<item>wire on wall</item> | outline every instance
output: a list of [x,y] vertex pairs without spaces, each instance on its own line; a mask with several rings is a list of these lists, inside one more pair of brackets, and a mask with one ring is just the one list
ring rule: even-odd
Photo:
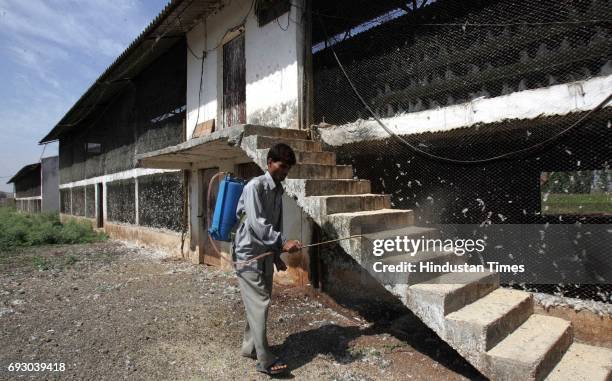
[[[573,123],[558,133],[534,145],[521,149],[482,159],[470,160],[463,160],[450,158],[437,155],[424,151],[412,144],[402,137],[396,134],[382,121],[365,100],[360,93],[345,69],[336,52],[333,45],[330,45],[331,52],[338,66],[353,92],[363,106],[379,125],[391,136],[416,153],[427,158],[438,161],[451,164],[468,165],[478,165],[511,158],[532,154],[552,143],[563,136],[571,130],[580,125],[594,113],[606,106],[612,99],[612,92],[604,100]],[[326,40],[330,40],[324,24],[320,16],[319,19],[322,29],[325,35]]]

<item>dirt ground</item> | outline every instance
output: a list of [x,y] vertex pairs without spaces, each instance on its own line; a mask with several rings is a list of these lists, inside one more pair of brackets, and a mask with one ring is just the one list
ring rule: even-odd
[[[233,274],[164,257],[162,253],[113,241],[88,245],[38,247],[0,254],[0,379],[64,379],[97,380],[138,379],[149,380],[268,379],[255,371],[255,360],[241,357],[238,352],[245,318],[237,282]],[[268,322],[269,340],[274,351],[288,362],[292,372],[288,378],[326,380],[460,380],[482,378],[479,374],[431,331],[411,315],[398,319],[383,318],[367,321],[355,312],[338,306],[323,295],[307,288],[291,288],[276,285]],[[14,362],[39,363],[65,363],[65,372],[8,372],[7,367]]]

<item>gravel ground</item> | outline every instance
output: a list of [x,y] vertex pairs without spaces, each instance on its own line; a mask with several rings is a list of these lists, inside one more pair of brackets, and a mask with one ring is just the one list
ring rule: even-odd
[[[245,318],[237,282],[233,274],[164,257],[162,253],[113,241],[88,245],[48,246],[0,253],[0,379],[63,379],[96,380],[136,379],[149,380],[268,379],[256,371],[254,360],[241,357],[238,352]],[[287,361],[292,371],[288,378],[326,380],[451,380],[477,379],[482,376],[412,315],[391,321],[389,317],[367,321],[355,312],[338,306],[327,297],[310,289],[276,286],[268,322],[268,334],[273,350]],[[65,363],[65,372],[8,372],[7,367],[14,362],[27,363]]]

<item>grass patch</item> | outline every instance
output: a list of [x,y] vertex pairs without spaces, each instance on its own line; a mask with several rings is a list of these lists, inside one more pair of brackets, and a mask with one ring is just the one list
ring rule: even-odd
[[567,214],[586,215],[590,214],[607,215],[612,215],[612,194],[608,193],[601,193],[599,194],[550,194],[543,198],[542,203],[542,210],[544,214]]
[[[45,213],[41,214],[25,214],[16,212],[14,208],[0,207],[0,250],[9,250],[20,247],[26,247],[49,244],[66,244],[89,243],[101,241],[106,239],[106,234],[94,232],[90,225],[72,220],[64,224],[60,222],[58,214]],[[40,263],[35,265],[44,267],[44,264]]]
[[39,256],[34,256],[36,257],[32,257],[32,263],[39,271],[43,271],[48,270],[53,267],[52,266],[46,258]]

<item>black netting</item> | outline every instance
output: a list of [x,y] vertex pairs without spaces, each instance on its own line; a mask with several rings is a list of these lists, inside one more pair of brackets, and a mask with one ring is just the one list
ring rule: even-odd
[[69,188],[64,188],[60,189],[60,212],[64,214],[70,214],[71,212],[71,189]]
[[139,225],[159,228],[164,228],[176,231],[182,231],[183,201],[184,194],[183,183],[183,172],[175,172],[171,173],[163,173],[139,177],[138,182]]
[[15,190],[15,197],[20,198],[33,197],[41,195],[41,180],[39,171],[35,171],[27,174],[23,176],[16,180],[14,184]]
[[72,215],[79,216],[85,216],[85,187],[81,186],[72,188]]
[[106,189],[107,198],[106,202],[107,208],[107,220],[114,222],[120,222],[124,223],[135,224],[136,220],[135,207],[135,179],[125,179],[106,183]]
[[[371,180],[373,192],[391,194],[394,208],[414,209],[418,225],[447,224],[610,224],[612,220],[612,109],[598,107],[612,91],[609,78],[612,74],[612,3],[604,0],[568,1],[499,1],[421,0],[414,2],[333,2],[313,1],[313,41],[314,120],[324,138],[339,154],[340,162],[353,165],[358,177]],[[533,285],[536,290],[611,302],[612,285]],[[592,237],[593,256],[612,273],[609,248],[597,246],[597,237]]]
[[95,192],[95,185],[87,185],[89,186],[85,186],[85,216],[89,218],[95,218],[96,216],[95,199],[96,201]]
[[[180,40],[176,44],[133,78],[127,80],[122,78],[117,81],[99,85],[107,87],[107,92],[118,86],[123,86],[112,98],[97,105],[96,109],[87,117],[75,117],[77,125],[59,138],[60,166],[60,184],[116,173],[135,168],[135,155],[179,143],[184,140],[184,127],[186,96],[186,49],[184,40]],[[153,205],[152,191],[144,195],[144,205],[141,209],[142,223],[148,226],[161,227],[177,230],[182,213],[182,184],[170,181],[166,185],[172,188],[162,190],[169,192],[179,189],[177,193],[168,193],[169,197],[161,196],[154,200],[160,203]],[[108,221],[136,223],[135,198],[135,184],[133,180],[107,182],[106,204]],[[62,212],[82,216],[95,217],[95,187],[91,185],[86,188],[73,187],[72,202],[69,189],[62,191]],[[144,192],[148,191],[150,180],[144,178]],[[168,216],[161,216],[163,211],[168,211]],[[181,208],[177,214],[177,204]]]
[[178,143],[183,140],[183,120],[185,116],[186,92],[186,53],[184,41],[181,41],[144,70],[136,77],[124,82],[125,86],[120,92],[79,123],[71,132],[61,136],[59,144],[60,160],[60,184],[122,171],[134,168],[134,158],[136,154],[147,152]]

